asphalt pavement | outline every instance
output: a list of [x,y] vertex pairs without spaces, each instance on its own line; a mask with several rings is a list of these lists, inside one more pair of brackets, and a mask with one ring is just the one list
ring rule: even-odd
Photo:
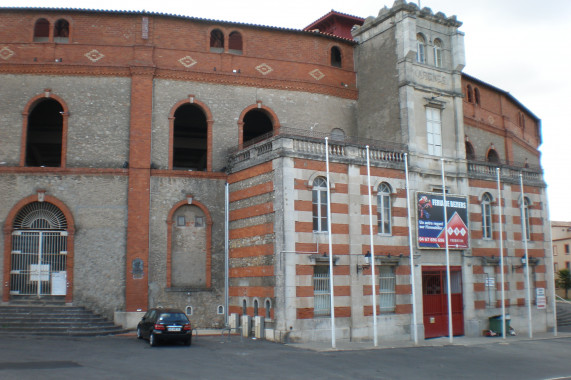
[[[413,342],[398,345],[380,341],[377,348],[372,348],[372,342],[355,343],[339,341],[334,351],[329,344],[281,344],[241,337],[236,335],[228,337],[216,334],[195,336],[190,347],[178,344],[150,347],[148,342],[136,339],[134,334],[98,337],[76,337],[0,336],[0,379],[36,380],[43,379],[188,379],[384,379],[481,379],[485,378],[526,380],[571,378],[571,332],[560,332],[556,338],[552,334],[536,334],[531,340],[525,334],[507,338],[455,337],[451,345],[448,338],[423,340],[416,346]],[[201,331],[208,334],[214,331]]]

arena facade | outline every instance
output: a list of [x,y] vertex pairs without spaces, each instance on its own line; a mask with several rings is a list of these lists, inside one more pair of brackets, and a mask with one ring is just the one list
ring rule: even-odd
[[[448,335],[447,283],[450,283],[453,335],[478,336],[488,327],[488,318],[501,313],[501,282],[504,277],[504,303],[516,331],[528,329],[528,310],[532,310],[533,331],[550,331],[554,326],[553,278],[546,191],[540,161],[541,121],[509,93],[462,72],[465,65],[463,36],[458,19],[400,0],[367,19],[332,11],[303,30],[288,29],[144,12],[35,8],[0,8],[0,129],[0,172],[3,272],[2,301],[7,304],[18,298],[60,297],[108,316],[131,328],[149,307],[166,306],[185,309],[198,328],[221,328],[235,315],[263,316],[265,338],[277,341],[309,341],[330,339],[332,306],[338,339],[372,340],[375,314],[380,339],[410,340],[415,329],[422,339]],[[372,202],[372,236],[369,220],[369,198]],[[443,231],[445,214],[449,220],[447,236]],[[375,298],[370,277],[375,268]],[[526,286],[526,270],[530,271],[531,287]],[[443,189],[450,205],[444,209]],[[451,275],[447,282],[447,256]]]

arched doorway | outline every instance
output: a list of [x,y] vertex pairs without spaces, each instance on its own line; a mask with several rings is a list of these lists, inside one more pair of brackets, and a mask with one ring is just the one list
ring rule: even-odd
[[27,204],[20,209],[15,216],[12,223],[12,232],[9,280],[10,284],[10,296],[65,296],[67,291],[67,264],[68,242],[68,220],[60,208],[49,202],[36,201]]

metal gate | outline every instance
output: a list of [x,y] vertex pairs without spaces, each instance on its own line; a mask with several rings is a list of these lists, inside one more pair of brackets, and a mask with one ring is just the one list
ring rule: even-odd
[[331,315],[331,294],[330,289],[329,266],[316,266],[314,270],[313,282],[314,286],[314,316],[327,316]]
[[11,267],[10,276],[10,295],[35,295],[39,297],[43,295],[66,295],[66,283],[67,231],[43,231],[17,230],[12,233]]
[[[446,267],[428,267],[423,269],[422,275],[423,289],[423,319],[425,331],[425,338],[430,338],[448,336],[448,309],[447,292]],[[450,267],[451,285],[451,298],[452,314],[453,336],[464,335],[463,306],[463,300],[461,274],[460,267]]]

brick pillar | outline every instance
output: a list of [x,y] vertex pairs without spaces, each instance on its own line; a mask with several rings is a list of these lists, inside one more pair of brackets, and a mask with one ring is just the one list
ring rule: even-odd
[[[154,68],[150,67],[131,67],[131,99],[130,132],[129,175],[128,200],[128,217],[126,267],[125,300],[125,308],[126,312],[135,311],[145,311],[148,307],[148,270],[149,248],[149,218],[150,196],[150,167],[152,112],[152,91]],[[143,263],[143,272],[133,271],[133,262],[138,259]]]

